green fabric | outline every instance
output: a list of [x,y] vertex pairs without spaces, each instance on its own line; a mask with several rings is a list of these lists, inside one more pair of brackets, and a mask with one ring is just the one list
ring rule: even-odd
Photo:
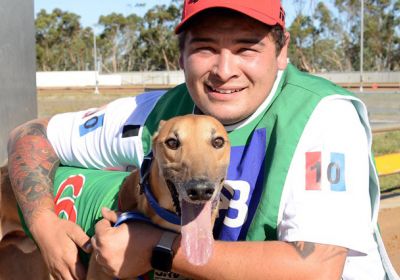
[[[59,189],[65,181],[74,176],[82,176],[84,179],[83,187],[80,193],[77,197],[74,197],[72,187],[66,187],[59,197],[58,202],[63,201],[73,201],[77,214],[77,218],[76,223],[81,226],[85,233],[90,237],[94,235],[94,230],[96,222],[102,218],[101,211],[101,207],[117,210],[118,206],[118,194],[123,181],[130,172],[109,171],[85,169],[70,167],[60,167],[56,170],[54,185],[54,196],[56,197]],[[32,238],[31,234],[26,226],[25,222],[20,211],[20,216],[25,232]],[[88,262],[88,256],[82,253],[81,258],[85,264]],[[65,212],[60,212],[59,217],[66,219]],[[73,210],[72,209],[67,213],[71,216]]]

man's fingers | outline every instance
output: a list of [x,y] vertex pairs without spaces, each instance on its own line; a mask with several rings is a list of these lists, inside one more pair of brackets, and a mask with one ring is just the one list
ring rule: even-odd
[[70,272],[74,278],[74,279],[85,280],[86,278],[86,271],[82,264],[79,261],[71,270]]
[[87,253],[91,253],[92,249],[91,243],[90,242],[90,238],[79,226],[75,225],[73,226],[72,226],[68,232],[68,235],[75,244],[81,248]]
[[99,248],[97,247],[101,247],[101,243],[96,237],[102,236],[111,229],[113,229],[113,228],[110,221],[105,219],[103,219],[96,223],[95,228],[95,234],[91,239],[91,247],[95,249],[95,250]]
[[117,212],[111,210],[107,208],[105,208],[103,207],[101,211],[104,218],[105,219],[109,220],[110,222],[115,223],[117,221],[118,217],[118,216]]

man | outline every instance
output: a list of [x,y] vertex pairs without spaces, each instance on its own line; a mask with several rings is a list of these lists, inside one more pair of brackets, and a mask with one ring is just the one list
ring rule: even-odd
[[[150,138],[160,120],[188,113],[212,115],[222,122],[228,131],[232,146],[228,180],[231,190],[224,193],[230,201],[215,228],[217,239],[213,243],[213,255],[206,266],[193,266],[186,261],[179,247],[180,236],[174,240],[172,248],[174,254],[172,270],[188,277],[210,279],[344,279],[384,279],[386,270],[389,276],[395,277],[382,247],[378,250],[377,212],[379,207],[379,188],[370,150],[371,134],[364,105],[348,92],[326,81],[300,72],[286,62],[289,37],[284,25],[284,12],[278,0],[231,1],[219,0],[185,0],[182,22],[176,28],[180,41],[181,54],[180,63],[185,73],[186,83],[165,93],[155,92],[115,101],[100,109],[59,115],[47,120],[32,121],[18,128],[12,133],[9,146],[9,164],[14,190],[28,225],[55,279],[83,279],[84,271],[77,258],[77,246],[88,251],[88,238],[79,227],[56,216],[51,192],[52,178],[61,158],[61,164],[94,168],[114,168],[125,169],[133,164],[140,165],[144,156],[150,152]],[[163,235],[163,231],[148,224],[129,223],[113,229],[110,224],[116,220],[116,213],[103,209],[104,220],[98,223],[93,244],[97,260],[109,274],[122,278],[137,276],[151,270],[150,259],[153,249]]]

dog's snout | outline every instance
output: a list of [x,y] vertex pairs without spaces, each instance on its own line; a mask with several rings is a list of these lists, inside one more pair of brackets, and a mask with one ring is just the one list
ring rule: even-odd
[[211,199],[214,193],[215,189],[214,185],[204,180],[191,180],[188,184],[186,190],[188,197],[193,201],[207,201]]

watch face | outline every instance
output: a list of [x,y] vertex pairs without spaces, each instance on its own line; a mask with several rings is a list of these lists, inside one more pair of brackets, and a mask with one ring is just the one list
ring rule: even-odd
[[163,271],[170,271],[172,267],[172,264],[173,254],[172,250],[165,248],[157,246],[153,248],[151,259],[151,266],[155,269]]

